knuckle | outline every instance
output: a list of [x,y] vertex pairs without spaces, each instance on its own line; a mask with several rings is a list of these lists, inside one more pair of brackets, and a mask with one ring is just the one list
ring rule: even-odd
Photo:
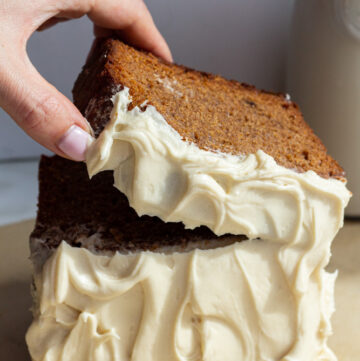
[[142,0],[139,0],[135,1],[135,6],[137,7],[137,11],[135,11],[135,16],[136,20],[139,19],[141,19],[148,11],[147,7],[144,1]]
[[29,131],[40,131],[44,128],[48,126],[51,121],[61,110],[61,106],[58,100],[54,96],[50,95],[44,97],[31,106],[31,108],[26,111],[23,120],[23,124],[25,128]]
[[76,17],[80,16],[89,12],[93,9],[96,0],[63,0],[59,5],[59,12],[62,13],[69,14],[69,17]]
[[122,22],[123,27],[126,28],[126,27],[131,26],[138,22],[142,19],[147,8],[143,0],[127,0],[122,3],[116,4],[117,13],[121,16]]

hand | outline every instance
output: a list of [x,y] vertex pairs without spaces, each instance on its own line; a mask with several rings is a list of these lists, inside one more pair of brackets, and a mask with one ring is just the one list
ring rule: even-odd
[[107,32],[110,29],[119,31],[122,37],[129,43],[150,51],[171,62],[171,55],[166,43],[156,27],[148,10],[142,0],[0,0],[0,105],[17,123],[25,132],[42,145],[59,155],[79,161],[84,159],[85,151],[90,139],[88,123],[71,101],[58,91],[39,74],[30,61],[26,52],[26,43],[34,31],[44,29],[60,21],[77,18],[86,15],[95,23],[96,34]]

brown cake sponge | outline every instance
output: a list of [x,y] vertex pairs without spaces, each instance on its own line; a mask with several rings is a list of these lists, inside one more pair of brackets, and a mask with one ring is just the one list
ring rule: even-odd
[[185,140],[195,143],[202,149],[225,152],[233,154],[251,154],[260,149],[270,155],[281,165],[301,172],[312,170],[324,178],[332,177],[344,180],[344,171],[333,158],[328,155],[325,147],[304,120],[298,106],[283,95],[261,91],[251,86],[210,74],[166,62],[146,52],[137,50],[113,38],[99,40],[76,82],[73,90],[74,102],[90,123],[97,137],[109,120],[112,104],[111,97],[124,86],[129,88],[132,101],[129,108],[142,105],[144,101],[156,107],[166,120]]

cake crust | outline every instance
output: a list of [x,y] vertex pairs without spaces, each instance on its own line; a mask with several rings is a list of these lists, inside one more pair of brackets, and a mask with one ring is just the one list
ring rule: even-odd
[[282,94],[275,94],[258,90],[255,87],[232,80],[227,80],[219,76],[193,70],[183,66],[168,63],[148,53],[130,47],[115,38],[99,40],[76,82],[73,90],[74,102],[92,126],[97,137],[109,120],[112,107],[111,97],[125,86],[129,89],[132,100],[129,109],[146,104],[153,105],[169,124],[180,134],[183,139],[194,143],[202,149],[237,154],[251,154],[260,149],[274,158],[279,165],[301,172],[311,170],[326,178],[332,177],[343,180],[345,175],[343,170],[335,160],[328,154],[324,145],[305,122],[297,105]]

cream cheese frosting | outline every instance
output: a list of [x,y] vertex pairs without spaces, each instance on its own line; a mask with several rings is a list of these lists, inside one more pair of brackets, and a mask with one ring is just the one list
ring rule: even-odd
[[[322,214],[322,207],[326,208],[331,207],[336,216],[335,229],[342,223],[343,210],[351,196],[343,182],[333,179],[324,179],[312,171],[299,173],[278,165],[273,158],[260,150],[255,154],[241,156],[203,150],[198,148],[194,143],[186,142],[165,120],[155,108],[149,104],[143,112],[138,106],[129,111],[128,106],[131,101],[129,90],[125,88],[114,96],[114,105],[110,121],[89,150],[86,160],[90,177],[103,170],[113,170],[115,186],[126,195],[132,208],[140,215],[157,216],[166,222],[183,222],[187,229],[205,225],[218,235],[229,233],[234,234],[244,234],[251,238],[259,237],[282,242],[297,242],[302,236],[302,225],[310,224],[314,210]],[[328,231],[333,235],[334,228]]]
[[153,106],[147,105],[144,111],[137,107],[129,111],[130,92],[125,88],[116,94],[110,121],[87,153],[87,165],[90,176],[104,170],[113,170],[115,186],[128,197],[130,205],[140,215],[158,216],[165,221],[183,222],[188,229],[205,224],[218,235],[229,233],[246,235],[250,240],[218,248],[205,250],[194,249],[188,252],[143,252],[132,254],[97,255],[84,249],[74,249],[63,243],[47,261],[42,271],[35,274],[38,302],[36,318],[27,335],[27,341],[34,361],[72,360],[189,361],[332,361],[337,359],[325,344],[331,332],[330,317],[334,309],[333,292],[336,275],[323,271],[330,258],[330,244],[343,223],[343,211],[350,197],[345,183],[338,180],[322,178],[312,171],[301,173],[279,166],[273,158],[260,150],[255,154],[237,156],[204,150],[185,140],[171,127]]
[[[292,282],[292,266],[285,269],[282,260],[280,243],[258,240],[251,240],[213,249],[168,254],[148,252],[126,255],[118,253],[112,256],[96,255],[85,249],[71,247],[63,242],[35,278],[38,297],[38,316],[28,331],[27,340],[32,358],[36,361],[89,361],[121,361],[232,361],[268,361],[273,360],[302,361],[335,360],[333,354],[326,346],[325,341],[330,332],[329,319],[334,307],[332,297],[335,275],[320,270],[308,279],[308,287],[301,306],[296,300],[297,294],[296,283]],[[303,264],[310,264],[304,257]]]

